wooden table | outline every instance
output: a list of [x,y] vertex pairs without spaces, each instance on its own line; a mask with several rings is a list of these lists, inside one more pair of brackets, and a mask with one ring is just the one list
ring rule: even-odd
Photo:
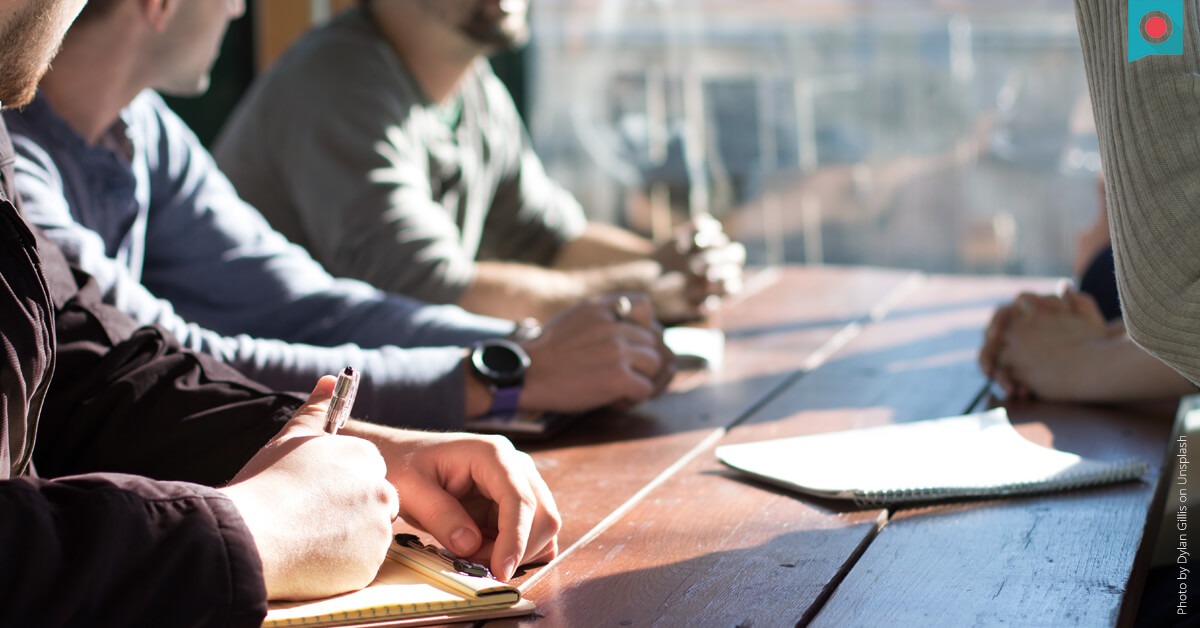
[[1114,408],[1035,404],[1008,407],[1017,429],[1033,441],[1101,459],[1144,458],[1153,468],[1143,481],[1061,494],[895,510],[867,509],[793,495],[744,479],[720,466],[712,452],[717,445],[947,416],[982,408],[991,400],[974,358],[993,308],[1022,290],[1049,291],[1053,281],[1015,278],[928,276],[914,271],[821,267],[759,271],[749,281],[747,293],[713,321],[728,333],[725,361],[720,371],[685,373],[674,383],[670,394],[627,413],[596,414],[549,443],[527,447],[553,490],[565,520],[559,559],[521,574],[516,581],[539,608],[534,617],[498,623],[544,626],[679,626],[891,625],[944,626],[992,624],[1108,626],[1132,620],[1167,487],[1168,445],[1176,431],[1173,405]]

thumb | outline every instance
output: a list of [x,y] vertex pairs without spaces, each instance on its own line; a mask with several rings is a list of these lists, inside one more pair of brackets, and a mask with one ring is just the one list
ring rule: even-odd
[[423,475],[406,477],[402,487],[398,486],[401,501],[400,506],[402,515],[412,523],[428,531],[440,543],[458,556],[466,557],[475,554],[482,545],[483,537],[477,525],[458,499],[446,492],[440,485]]
[[306,432],[310,430],[323,433],[325,418],[337,379],[331,375],[325,375],[319,379],[305,402],[296,412],[289,423],[289,429],[294,425],[304,426]]

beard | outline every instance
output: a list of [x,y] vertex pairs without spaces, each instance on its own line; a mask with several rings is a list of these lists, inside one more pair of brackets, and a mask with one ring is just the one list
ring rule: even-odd
[[29,103],[36,93],[38,83],[49,67],[49,63],[58,49],[60,33],[55,33],[54,3],[37,2],[29,5],[16,14],[0,33],[0,105],[6,107],[18,107]]
[[498,20],[488,16],[483,9],[479,8],[473,13],[468,21],[460,26],[459,30],[473,41],[488,50],[489,54],[514,50],[522,46],[528,41],[529,35],[528,23],[524,16],[520,17],[505,15],[502,19]]

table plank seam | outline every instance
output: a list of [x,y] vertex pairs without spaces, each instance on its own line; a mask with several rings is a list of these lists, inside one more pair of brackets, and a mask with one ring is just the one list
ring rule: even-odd
[[846,562],[841,566],[797,623],[797,628],[808,626],[816,617],[824,606],[851,571],[877,536],[890,521],[889,513],[885,510],[880,512],[870,532],[862,539]]
[[587,544],[607,530],[644,499],[651,492],[676,474],[681,469],[722,438],[728,431],[724,428],[717,428],[697,445],[653,479],[617,508],[598,523],[578,540],[541,568],[532,576],[520,585],[519,589],[523,592],[527,591],[555,566],[573,553],[577,549]]
[[[862,316],[848,323],[807,357],[796,371],[786,377],[760,398],[738,414],[726,425],[716,429],[594,526],[578,540],[562,551],[552,560],[518,586],[523,593],[528,591],[556,566],[573,553],[602,534],[622,518],[649,494],[675,475],[684,467],[703,453],[709,450],[735,427],[741,424],[775,398],[805,376],[818,368],[863,332],[869,324],[880,321],[906,296],[927,281],[927,275],[915,271]],[[878,524],[868,537],[873,539],[879,528]],[[764,281],[761,285],[766,286],[775,280],[773,275],[770,281]]]
[[[866,536],[846,562],[797,623],[797,627],[807,626],[815,619],[846,577],[855,567],[866,551],[894,516],[901,508],[886,508],[881,512],[880,517],[871,533]],[[991,401],[992,382],[989,378],[963,410],[963,414],[984,409]],[[889,307],[883,307],[893,295],[889,295],[875,307],[869,315],[869,319],[862,323],[862,328],[867,323],[881,321],[891,310],[894,305],[889,303]],[[918,278],[908,280],[894,291],[898,299],[904,295],[901,290],[911,282],[914,290],[929,278],[922,273]]]
[[906,296],[920,287],[928,279],[924,273],[915,272],[890,292],[866,313],[848,323],[809,355],[794,372],[787,376],[758,400],[751,404],[728,424],[725,429],[730,430],[743,423],[785,391],[797,383],[805,376],[829,361],[831,357],[864,332],[868,325],[883,320],[892,309]]

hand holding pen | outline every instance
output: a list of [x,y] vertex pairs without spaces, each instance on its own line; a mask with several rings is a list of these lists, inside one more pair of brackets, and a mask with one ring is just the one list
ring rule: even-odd
[[[334,377],[323,376],[286,425],[243,466],[231,483],[219,489],[234,504],[259,549],[267,595],[272,599],[307,599],[361,588],[373,579],[391,541],[392,523],[400,508],[396,491],[387,478],[387,462],[373,443],[357,437],[326,435],[322,427],[328,422],[336,385]],[[349,412],[350,401],[343,394],[345,413]],[[353,390],[342,385],[346,394]],[[334,412],[335,420],[344,415]]]
[[[259,546],[268,593],[273,600],[322,597],[364,586],[373,579],[392,541],[393,525],[403,502],[406,519],[417,528],[426,530],[442,545],[455,553],[455,558],[487,563],[498,579],[509,580],[519,564],[550,560],[557,554],[557,535],[561,522],[552,496],[529,456],[515,450],[509,441],[480,435],[416,432],[362,422],[350,424],[347,435],[324,435],[343,426],[351,410],[359,373],[347,368],[337,380],[325,375],[286,425],[222,490],[233,501]],[[474,564],[449,562],[457,568],[474,569]]]

